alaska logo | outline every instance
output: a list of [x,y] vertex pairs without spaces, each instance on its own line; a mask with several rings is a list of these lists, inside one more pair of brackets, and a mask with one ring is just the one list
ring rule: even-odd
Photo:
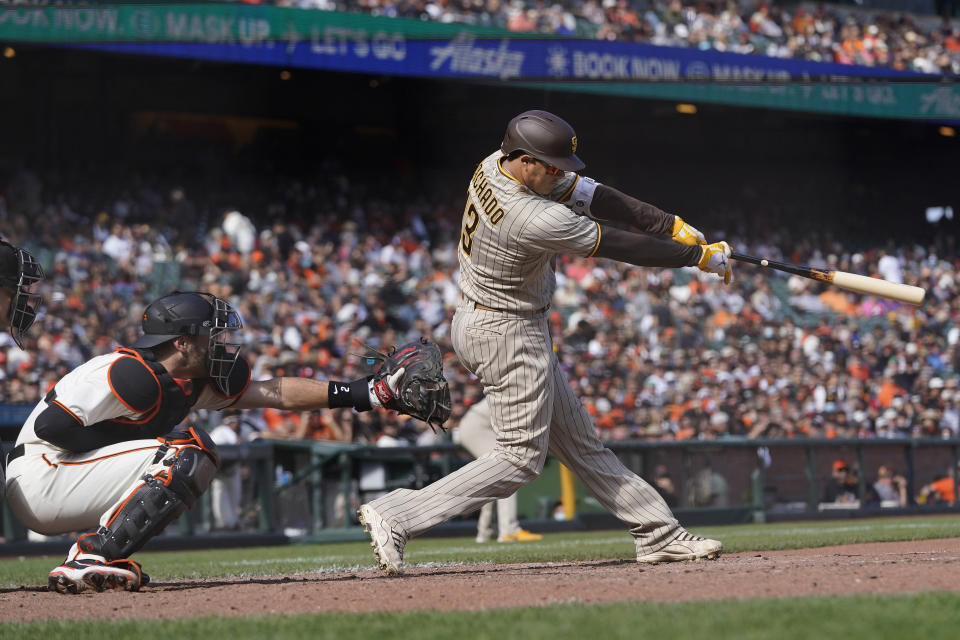
[[578,144],[577,138],[578,137],[574,136],[571,139],[571,153],[576,153]]

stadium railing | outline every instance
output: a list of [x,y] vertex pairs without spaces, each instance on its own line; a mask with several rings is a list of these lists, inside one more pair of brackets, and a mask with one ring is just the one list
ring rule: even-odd
[[[752,440],[734,438],[711,441],[632,441],[607,443],[627,467],[651,481],[656,467],[667,471],[678,489],[673,508],[680,521],[689,526],[697,525],[960,511],[956,481],[960,457],[960,439],[776,439]],[[322,441],[261,440],[219,448],[225,465],[242,465],[245,500],[240,504],[240,526],[230,532],[218,531],[212,517],[211,492],[160,537],[179,536],[203,545],[202,538],[226,533],[277,536],[296,541],[361,539],[361,532],[354,515],[358,504],[398,487],[421,488],[471,460],[457,444],[388,448]],[[554,509],[560,499],[559,463],[550,457],[540,478],[518,491],[520,517],[534,530],[553,531],[621,527],[577,482],[575,518],[565,521],[555,519]],[[894,470],[906,479],[908,504],[892,507],[870,501],[870,487],[880,465]],[[820,499],[835,460],[842,460],[859,473],[852,489],[858,500],[847,504],[827,504]],[[954,479],[953,500],[921,505],[916,499],[922,486],[945,476]],[[32,539],[4,503],[2,532],[8,543]],[[469,515],[436,528],[434,535],[458,535],[472,532],[475,523]]]

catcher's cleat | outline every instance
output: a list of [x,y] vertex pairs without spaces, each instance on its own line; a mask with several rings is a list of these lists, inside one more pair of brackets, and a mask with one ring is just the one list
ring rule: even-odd
[[542,540],[543,536],[539,534],[520,529],[516,533],[498,537],[498,543],[524,542],[533,542]]
[[663,562],[713,560],[718,559],[722,552],[722,542],[694,535],[683,529],[678,537],[658,551],[638,556],[637,562],[643,564],[653,564]]
[[138,591],[141,586],[149,582],[148,574],[143,573],[139,564],[131,560],[102,561],[91,559],[68,561],[49,572],[48,587],[51,591],[74,594],[83,592],[89,589],[99,592],[110,590]]
[[369,504],[363,504],[358,511],[359,519],[365,530],[371,536],[371,544],[380,569],[384,570],[389,575],[398,575],[402,573],[403,567],[403,551],[406,541],[406,537],[388,524]]

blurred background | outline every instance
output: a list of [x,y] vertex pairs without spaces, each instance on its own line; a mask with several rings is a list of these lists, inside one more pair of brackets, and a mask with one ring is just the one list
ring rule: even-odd
[[[35,253],[45,267],[44,310],[24,351],[0,335],[0,439],[9,450],[30,407],[65,373],[91,357],[133,342],[146,303],[174,289],[202,289],[230,299],[245,317],[245,353],[258,377],[287,375],[346,380],[367,373],[353,339],[385,347],[427,334],[444,346],[455,409],[447,435],[382,411],[199,413],[190,419],[217,434],[234,463],[223,470],[223,483],[179,532],[253,531],[316,536],[353,526],[351,505],[396,486],[421,486],[469,459],[454,442],[457,420],[481,394],[448,343],[449,321],[458,297],[456,245],[467,183],[477,163],[499,146],[507,120],[527,108],[549,109],[575,126],[585,174],[676,214],[743,253],[872,275],[927,288],[922,308],[859,296],[741,263],[729,288],[693,269],[655,270],[561,256],[551,320],[559,356],[602,435],[630,466],[660,487],[684,516],[720,520],[822,516],[836,511],[954,509],[960,423],[957,224],[960,105],[960,6],[951,0],[837,3],[661,0],[459,0],[306,0],[283,2],[106,3],[0,2],[0,234]],[[558,471],[552,461],[541,479],[521,492],[521,516],[532,521],[562,520]],[[578,486],[578,525],[600,509]],[[7,513],[4,534],[13,541],[27,535]]]

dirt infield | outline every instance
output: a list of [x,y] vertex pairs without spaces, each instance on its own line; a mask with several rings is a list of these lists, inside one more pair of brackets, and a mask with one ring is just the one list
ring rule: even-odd
[[411,567],[403,577],[388,578],[372,571],[314,574],[309,576],[151,583],[138,593],[97,593],[63,596],[35,586],[0,590],[0,611],[5,622],[51,619],[128,618],[182,618],[186,616],[222,616],[309,613],[329,611],[356,612],[419,609],[474,610],[570,602],[665,601],[736,598],[740,599],[835,594],[900,593],[936,590],[960,591],[960,539],[881,543],[773,552],[729,554],[714,562],[667,564],[643,567],[624,560],[561,563]]

